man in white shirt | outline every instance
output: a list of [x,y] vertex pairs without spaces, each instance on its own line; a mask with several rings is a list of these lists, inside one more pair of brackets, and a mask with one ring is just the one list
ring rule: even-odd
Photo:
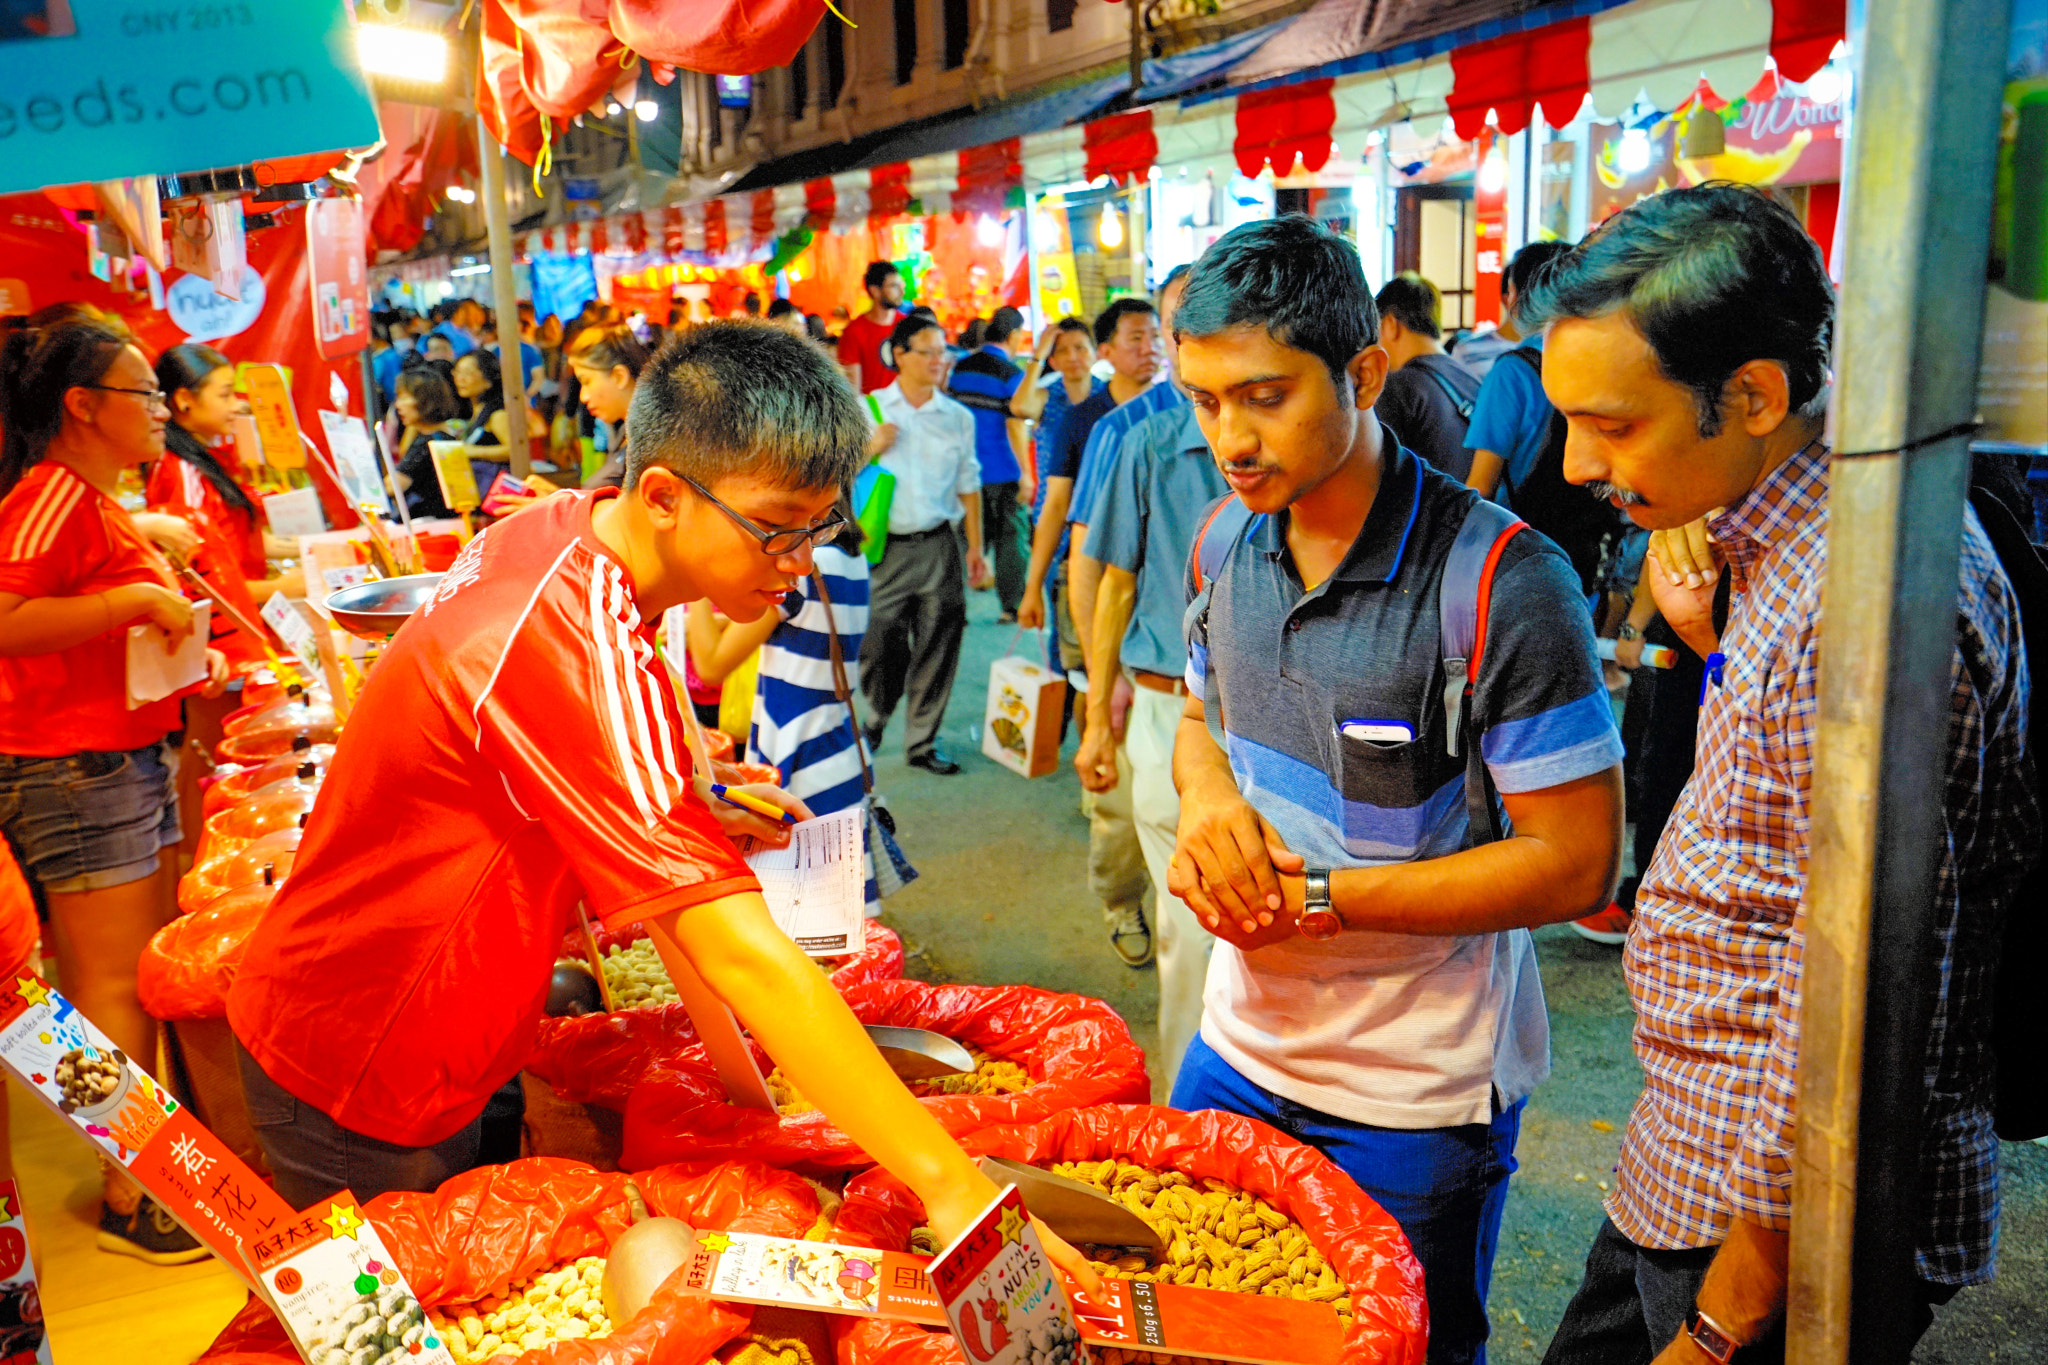
[[[895,478],[886,552],[872,574],[869,626],[860,653],[861,688],[868,710],[866,741],[874,751],[890,717],[907,692],[906,761],[940,776],[958,773],[960,766],[937,747],[937,735],[956,675],[965,623],[967,580],[982,581],[989,573],[982,553],[981,484],[972,413],[938,389],[946,359],[945,335],[935,319],[911,313],[900,320],[883,349],[896,364],[897,381],[871,395],[881,419],[869,449]],[[967,549],[963,571],[959,530],[964,528]]]

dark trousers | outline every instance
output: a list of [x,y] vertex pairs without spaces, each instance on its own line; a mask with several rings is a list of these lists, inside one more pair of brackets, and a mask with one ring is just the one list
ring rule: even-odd
[[[1586,1262],[1585,1276],[1568,1307],[1544,1357],[1544,1365],[1647,1365],[1684,1330],[1695,1308],[1696,1297],[1718,1247],[1658,1251],[1636,1245],[1621,1234],[1611,1221],[1604,1218]],[[1904,1361],[1932,1321],[1933,1307],[1953,1297],[1954,1287],[1920,1283],[1911,1341],[1899,1343],[1891,1358]],[[1759,1340],[1736,1352],[1735,1365],[1781,1365],[1786,1348],[1782,1321]]]
[[879,734],[907,694],[906,755],[914,759],[933,750],[956,676],[966,619],[964,560],[957,532],[944,524],[932,531],[903,536],[891,533],[882,562],[874,568],[871,578],[868,625],[860,651],[860,681],[871,731]]
[[1027,576],[1029,556],[1025,521],[1017,499],[1019,482],[1008,482],[982,485],[983,548],[995,574],[995,585],[1001,611],[1014,615],[1021,601]]
[[362,1201],[391,1190],[432,1191],[451,1177],[479,1165],[483,1125],[481,1116],[441,1143],[426,1147],[404,1147],[348,1130],[314,1106],[296,1098],[270,1078],[237,1040],[237,1061],[250,1120],[280,1196],[295,1209],[303,1209],[346,1188]]

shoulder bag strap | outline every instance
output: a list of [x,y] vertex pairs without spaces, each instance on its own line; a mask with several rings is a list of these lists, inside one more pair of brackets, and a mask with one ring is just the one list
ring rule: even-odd
[[1446,716],[1446,742],[1449,754],[1465,758],[1465,793],[1468,811],[1468,836],[1474,844],[1498,841],[1504,836],[1489,772],[1485,768],[1472,698],[1482,659],[1493,577],[1504,549],[1527,524],[1489,500],[1477,499],[1472,505],[1447,558],[1439,589],[1440,642],[1446,677],[1443,699]]
[[861,768],[864,791],[871,797],[874,793],[874,785],[854,699],[847,675],[842,646],[837,633],[833,604],[822,573],[814,564],[812,580],[825,611],[829,654],[833,676],[835,693],[847,710],[849,724],[852,728],[854,744]]

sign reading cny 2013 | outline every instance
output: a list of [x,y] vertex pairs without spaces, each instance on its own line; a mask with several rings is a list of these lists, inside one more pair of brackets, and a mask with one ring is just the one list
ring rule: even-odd
[[375,111],[356,56],[353,18],[340,0],[201,0],[179,4],[141,0],[16,0],[0,8],[0,193],[142,175],[168,175],[374,143],[379,135]]

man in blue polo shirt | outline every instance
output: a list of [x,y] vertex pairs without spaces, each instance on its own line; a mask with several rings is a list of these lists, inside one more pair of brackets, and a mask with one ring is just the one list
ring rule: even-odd
[[1356,250],[1318,223],[1296,217],[1244,225],[1217,241],[1196,265],[1175,321],[1180,379],[1225,479],[1251,514],[1191,568],[1186,704],[1174,753],[1182,809],[1169,885],[1215,935],[1201,1033],[1181,1064],[1173,1105],[1248,1113],[1326,1151],[1400,1222],[1425,1272],[1431,1322],[1430,1363],[1484,1361],[1486,1294],[1524,1100],[1549,1072],[1547,1019],[1529,926],[1569,920],[1605,903],[1618,873],[1622,827],[1621,749],[1574,571],[1554,545],[1525,528],[1498,545],[1467,701],[1485,777],[1480,814],[1503,817],[1507,836],[1490,842],[1469,827],[1464,751],[1450,743],[1439,588],[1468,515],[1496,542],[1480,499],[1403,448],[1372,412],[1388,368]]
[[[1228,491],[1189,404],[1182,399],[1136,424],[1114,449],[1101,452],[1107,471],[1088,517],[1085,554],[1101,566],[1092,638],[1087,653],[1090,681],[1083,739],[1074,762],[1085,789],[1100,794],[1127,778],[1134,825],[1156,896],[1152,924],[1159,989],[1159,1046],[1150,1054],[1153,1073],[1170,1083],[1199,1026],[1211,939],[1183,902],[1166,890],[1180,807],[1171,765],[1185,691],[1184,581],[1195,534],[1207,509]],[[1175,373],[1176,351],[1170,328],[1187,274],[1184,266],[1169,277],[1157,298],[1169,378]],[[1114,683],[1125,679],[1132,699],[1121,737],[1115,732]],[[1154,390],[1178,390],[1169,382]]]
[[1005,306],[996,310],[984,331],[984,344],[953,364],[945,392],[970,410],[976,424],[976,447],[982,478],[983,543],[994,570],[1002,624],[1013,623],[1023,594],[1028,558],[1018,494],[1023,475],[1017,452],[1023,443],[1022,422],[1010,415],[1010,401],[1022,380],[1023,372],[1009,357],[1008,342],[1024,321],[1016,308]]

